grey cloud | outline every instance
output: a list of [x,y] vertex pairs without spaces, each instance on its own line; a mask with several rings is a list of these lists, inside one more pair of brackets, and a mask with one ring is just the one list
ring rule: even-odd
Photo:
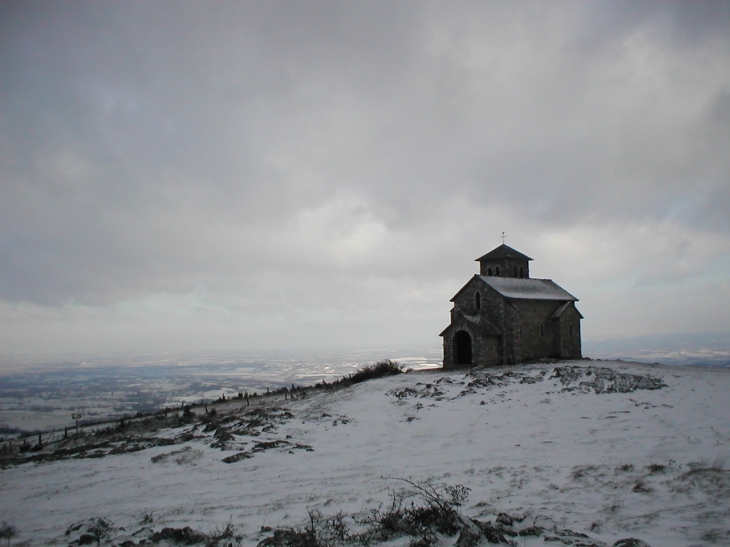
[[[5,2],[0,11],[0,171],[3,199],[0,208],[0,299],[54,306],[76,303],[107,307],[159,293],[187,295],[203,287],[222,300],[247,299],[249,289],[268,294],[259,279],[285,272],[293,277],[282,290],[298,294],[296,275],[319,280],[321,290],[347,279],[439,286],[472,271],[471,259],[493,245],[502,229],[526,242],[546,233],[614,233],[615,226],[670,226],[713,242],[702,260],[711,265],[729,252],[719,242],[730,230],[730,140],[727,135],[730,43],[728,2],[463,3],[339,2]],[[625,254],[638,257],[650,242],[636,240]],[[341,309],[350,289],[342,289],[330,306]],[[670,278],[686,279],[692,273],[680,268]],[[367,299],[353,298],[360,310],[368,309]],[[622,276],[642,276],[626,266]],[[667,249],[656,261],[671,261]]]

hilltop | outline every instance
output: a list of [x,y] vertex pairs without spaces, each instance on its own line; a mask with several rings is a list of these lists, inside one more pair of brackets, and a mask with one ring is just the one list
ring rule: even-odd
[[13,544],[46,545],[94,544],[135,545],[197,544],[286,545],[324,544],[471,545],[493,542],[516,545],[556,545],[611,546],[623,538],[636,538],[653,547],[724,544],[730,541],[730,472],[726,468],[730,431],[727,401],[730,373],[724,369],[700,369],[608,361],[576,361],[496,368],[483,371],[419,371],[346,385],[254,398],[243,398],[137,418],[0,460],[0,518],[21,530]]

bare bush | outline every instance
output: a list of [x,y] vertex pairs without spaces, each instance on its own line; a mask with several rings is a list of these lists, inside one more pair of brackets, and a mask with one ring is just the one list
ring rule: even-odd
[[467,498],[469,489],[461,485],[438,488],[427,482],[417,482],[410,479],[398,479],[407,485],[404,489],[392,489],[390,502],[386,509],[379,507],[352,520],[363,529],[356,533],[352,532],[345,514],[341,512],[329,517],[324,516],[317,510],[308,510],[309,521],[305,529],[274,530],[274,535],[262,541],[259,547],[332,547],[346,545],[368,545],[402,537],[410,537],[410,547],[427,547],[436,544],[438,534],[453,535],[464,526],[457,509]]
[[10,540],[18,534],[18,529],[14,526],[4,521],[0,525],[0,538],[7,539],[7,546],[10,547]]
[[229,520],[225,527],[221,528],[216,527],[208,536],[207,545],[217,545],[220,541],[228,539],[229,540],[239,540],[240,536],[236,532],[236,527],[232,523],[232,519],[229,518]]

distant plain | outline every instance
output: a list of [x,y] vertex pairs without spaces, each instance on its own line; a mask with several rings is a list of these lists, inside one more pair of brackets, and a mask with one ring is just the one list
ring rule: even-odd
[[[74,425],[73,415],[81,415],[80,423],[97,422],[194,402],[213,401],[221,397],[234,397],[241,393],[263,393],[293,384],[311,385],[321,381],[331,381],[351,373],[367,364],[388,358],[415,369],[439,368],[441,361],[441,347],[432,347],[313,352],[223,353],[194,354],[186,353],[121,353],[74,355],[0,355],[0,438],[12,438],[32,432],[60,429]],[[622,337],[583,340],[584,356],[594,359],[631,361],[679,366],[730,368],[730,333],[702,333],[704,334]]]

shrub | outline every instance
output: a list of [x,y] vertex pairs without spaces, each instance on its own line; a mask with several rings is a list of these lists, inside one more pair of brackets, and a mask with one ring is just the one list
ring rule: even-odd
[[7,523],[7,522],[3,521],[0,525],[0,539],[7,539],[7,543],[8,547],[9,547],[10,543],[10,539],[14,537],[19,533],[16,527]]
[[231,518],[224,528],[220,528],[216,527],[213,531],[210,532],[209,536],[208,545],[215,545],[220,541],[226,539],[233,539],[237,540],[240,539],[240,536],[236,534],[236,527],[232,523]]
[[397,479],[409,485],[404,489],[392,490],[390,505],[384,510],[380,507],[359,518],[353,517],[354,522],[365,530],[358,533],[351,532],[345,514],[341,512],[327,518],[316,510],[308,510],[309,522],[304,529],[279,529],[271,536],[259,543],[259,547],[333,547],[347,545],[369,546],[373,543],[379,543],[402,537],[410,537],[409,547],[431,547],[437,543],[437,534],[453,535],[464,527],[456,508],[467,499],[469,489],[461,485],[437,489],[428,482],[415,482],[410,479]]
[[368,365],[354,373],[349,379],[350,382],[354,384],[375,378],[396,375],[403,372],[403,366],[397,362],[386,359],[372,365]]
[[341,512],[330,518],[323,517],[318,510],[308,510],[309,522],[305,529],[275,529],[273,536],[266,538],[259,543],[259,547],[326,547],[345,544],[349,538],[349,530],[344,520],[344,514]]
[[[357,521],[360,525],[365,525],[370,529],[361,536],[361,543],[367,544],[374,540],[381,542],[404,536],[411,536],[411,547],[424,547],[435,544],[436,533],[452,535],[461,529],[462,525],[457,509],[467,498],[470,489],[462,485],[453,486],[440,489],[435,488],[430,482],[415,482],[410,479],[397,479],[409,485],[405,490],[392,490],[390,507],[382,512],[380,508],[371,510],[370,514]],[[405,500],[415,498],[408,507],[404,507]]]

